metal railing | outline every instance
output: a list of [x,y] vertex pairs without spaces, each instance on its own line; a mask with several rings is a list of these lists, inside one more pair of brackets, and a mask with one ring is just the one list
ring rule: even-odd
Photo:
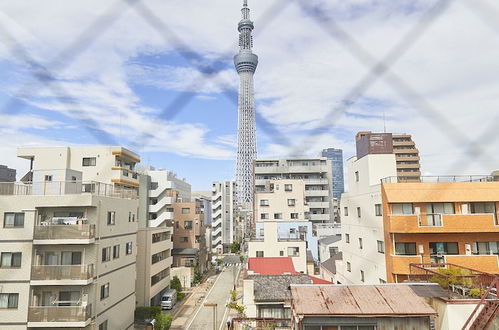
[[[417,176],[409,182],[437,183],[465,182],[489,182],[498,181],[498,179],[493,176],[487,175],[455,175],[453,176]],[[381,183],[407,183],[409,179],[403,178],[400,176],[392,176],[381,179]]]
[[86,306],[30,306],[28,313],[28,321],[31,322],[84,322],[91,318],[91,305]]
[[229,328],[231,330],[256,329],[263,329],[267,330],[274,329],[291,329],[291,319],[283,318],[233,318],[230,323]]
[[92,278],[94,274],[94,267],[93,263],[88,265],[32,265],[31,276],[32,280],[88,280]]
[[0,182],[0,195],[74,195],[88,193],[100,196],[124,198],[128,198],[132,199],[137,198],[137,191],[134,189],[129,189],[113,186],[115,185],[92,181],[42,181],[40,182],[30,182],[26,183],[22,182]]
[[55,225],[39,226],[35,226],[34,235],[34,239],[37,240],[65,239],[90,239],[95,238],[95,224],[78,224],[76,225]]

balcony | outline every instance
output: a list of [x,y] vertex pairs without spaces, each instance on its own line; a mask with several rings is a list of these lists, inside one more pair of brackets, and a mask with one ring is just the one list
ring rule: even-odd
[[496,221],[496,215],[492,213],[486,214],[432,214],[410,215],[389,215],[390,233],[468,233],[491,232],[499,232],[499,227]]
[[78,224],[76,225],[57,225],[35,226],[34,235],[34,244],[91,244],[95,242],[95,224]]
[[31,272],[31,285],[86,285],[92,282],[94,274],[94,267],[93,263],[88,265],[33,265]]
[[30,306],[28,312],[28,327],[85,327],[91,322],[91,305],[85,306]]
[[329,196],[329,191],[327,190],[305,190],[305,196],[312,196],[325,197]]
[[329,202],[307,202],[307,206],[308,205],[310,209],[315,208],[329,208],[330,206]]

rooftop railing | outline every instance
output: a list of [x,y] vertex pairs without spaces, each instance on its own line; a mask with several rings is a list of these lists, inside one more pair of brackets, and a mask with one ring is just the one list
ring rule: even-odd
[[92,181],[43,181],[39,182],[30,182],[26,183],[22,182],[0,182],[0,195],[71,195],[84,194],[88,193],[93,195],[122,198],[128,198],[132,199],[137,198],[137,191],[134,189],[129,189],[113,186],[115,185]]
[[381,183],[405,183],[412,182],[435,183],[440,183],[463,182],[488,182],[499,181],[499,177],[490,176],[486,175],[457,175],[455,176],[418,176],[413,179],[408,180],[407,178],[400,176],[392,176],[381,179]]

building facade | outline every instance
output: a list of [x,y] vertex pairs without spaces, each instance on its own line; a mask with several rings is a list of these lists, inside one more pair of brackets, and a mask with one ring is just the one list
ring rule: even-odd
[[0,182],[15,182],[16,180],[16,170],[14,169],[8,168],[8,167],[4,165],[0,165]]
[[213,182],[212,193],[212,251],[215,253],[225,253],[230,252],[230,245],[236,240],[237,228],[238,223],[236,217],[236,208],[237,204],[236,193],[236,185],[234,181]]
[[343,150],[334,148],[328,148],[322,150],[321,156],[331,160],[332,166],[332,197],[338,200],[341,198],[341,195],[344,191],[344,183],[343,160]]
[[133,329],[134,322],[133,313],[122,311],[133,311],[135,306],[136,244],[137,223],[135,219],[138,205],[136,198],[130,198],[136,190],[131,190],[131,194],[118,194],[119,189],[113,185],[95,182],[82,184],[81,179],[82,173],[71,170],[46,170],[55,177],[77,176],[77,180],[23,183],[1,183],[0,214],[2,225],[0,232],[0,278],[2,279],[0,297],[0,329],[72,328],[83,329]]

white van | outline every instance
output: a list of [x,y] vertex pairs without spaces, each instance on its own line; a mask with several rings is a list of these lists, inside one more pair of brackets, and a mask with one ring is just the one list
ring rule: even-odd
[[161,299],[161,305],[162,309],[172,309],[175,304],[177,300],[177,291],[174,289],[168,289],[163,295]]

